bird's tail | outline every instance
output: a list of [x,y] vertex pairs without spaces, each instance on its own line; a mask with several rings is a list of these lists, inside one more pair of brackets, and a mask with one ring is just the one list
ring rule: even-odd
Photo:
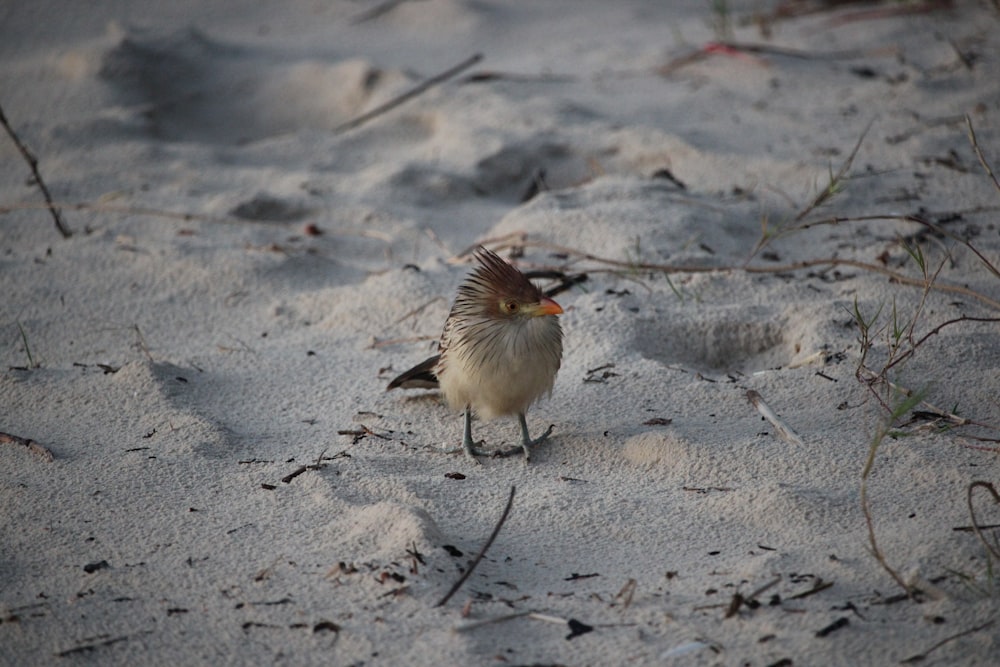
[[439,387],[439,382],[434,370],[437,365],[441,355],[434,355],[410,369],[402,373],[391,381],[387,387],[387,391],[399,387],[405,389],[419,388],[430,389],[435,389]]

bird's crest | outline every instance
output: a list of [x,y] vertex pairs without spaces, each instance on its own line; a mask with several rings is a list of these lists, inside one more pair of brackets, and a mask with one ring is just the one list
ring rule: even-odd
[[457,310],[465,306],[485,307],[490,310],[498,308],[502,299],[511,298],[523,303],[534,303],[539,301],[543,296],[540,290],[528,280],[524,274],[490,250],[480,246],[476,251],[475,256],[479,265],[460,286],[455,304]]

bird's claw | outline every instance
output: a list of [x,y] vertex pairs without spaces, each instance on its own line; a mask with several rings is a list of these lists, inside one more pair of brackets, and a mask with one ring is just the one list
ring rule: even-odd
[[554,429],[554,425],[550,424],[544,433],[536,438],[531,440],[525,439],[522,444],[521,448],[524,454],[526,464],[530,462],[530,448],[539,444],[548,439]]
[[554,425],[550,425],[543,434],[538,437],[533,439],[527,438],[523,439],[522,444],[517,446],[497,451],[492,454],[492,458],[506,458],[523,453],[524,457],[525,463],[530,463],[530,449],[535,446],[547,440],[554,429]]
[[554,429],[554,424],[550,424],[542,435],[531,441],[525,444],[531,445],[535,445],[540,443],[546,440],[550,436]]
[[463,442],[462,447],[444,451],[448,454],[463,453],[468,460],[478,465],[482,462],[476,457],[506,458],[523,452],[525,464],[530,463],[531,454],[529,449],[542,443],[548,439],[554,430],[554,425],[550,424],[541,435],[533,439],[525,438],[520,446],[489,452],[483,451],[477,448],[484,444],[485,440],[477,442]]
[[481,445],[486,441],[480,441],[477,443],[465,443],[460,447],[444,450],[444,454],[464,454],[466,459],[478,465],[481,464],[477,457],[484,457],[491,456],[491,454],[477,449],[477,446]]

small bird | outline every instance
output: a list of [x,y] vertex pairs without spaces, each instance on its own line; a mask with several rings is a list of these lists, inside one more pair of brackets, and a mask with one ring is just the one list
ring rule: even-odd
[[484,419],[516,414],[520,424],[525,461],[530,460],[530,448],[546,440],[554,427],[550,426],[542,435],[534,439],[530,437],[525,415],[528,408],[543,395],[550,394],[561,362],[562,332],[557,316],[564,311],[555,301],[545,296],[524,274],[493,252],[481,246],[474,253],[479,265],[460,286],[439,342],[439,353],[392,380],[387,388],[440,388],[448,404],[465,415],[463,445],[464,452],[472,460],[481,453],[476,451],[471,431],[472,413]]

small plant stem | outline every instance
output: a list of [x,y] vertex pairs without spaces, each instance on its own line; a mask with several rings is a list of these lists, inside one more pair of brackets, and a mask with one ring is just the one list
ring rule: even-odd
[[877,427],[870,446],[869,451],[862,473],[860,493],[861,504],[866,523],[870,547],[875,558],[880,565],[909,596],[913,596],[915,592],[913,588],[906,583],[898,572],[889,565],[884,553],[878,543],[874,523],[868,491],[868,482],[870,474],[874,466],[877,452],[885,437],[889,434],[893,424],[902,416],[922,400],[921,394],[907,396],[902,400],[895,403],[891,413]]
[[19,331],[25,350],[28,361],[28,368],[34,369],[39,367],[35,362],[32,356],[26,333],[23,327],[19,321],[17,321],[16,325]]
[[975,153],[981,164],[992,181],[998,191],[1000,191],[1000,182],[994,173],[989,163],[986,159],[979,145],[970,117],[967,114],[965,117],[969,138]]

